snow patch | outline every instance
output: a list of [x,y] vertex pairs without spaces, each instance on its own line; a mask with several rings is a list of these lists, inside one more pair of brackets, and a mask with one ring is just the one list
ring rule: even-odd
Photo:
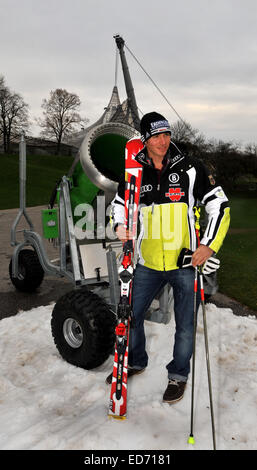
[[[1,418],[0,449],[114,450],[123,449],[181,450],[190,448],[187,442],[190,429],[191,379],[190,375],[183,400],[171,406],[162,402],[162,396],[167,384],[166,364],[171,360],[174,331],[174,319],[167,325],[146,321],[147,346],[149,355],[149,365],[145,372],[129,381],[128,394],[128,418],[124,421],[111,420],[107,417],[110,389],[104,382],[112,367],[112,356],[100,367],[92,371],[87,371],[68,364],[60,356],[53,342],[50,324],[53,305],[33,309],[1,320],[0,325],[0,408]],[[256,448],[257,362],[256,356],[257,322],[255,317],[236,317],[230,309],[222,309],[207,303],[207,316],[217,447],[221,450],[252,450]],[[212,436],[202,317],[199,309],[196,351],[195,415],[194,426],[195,450],[212,449]]]

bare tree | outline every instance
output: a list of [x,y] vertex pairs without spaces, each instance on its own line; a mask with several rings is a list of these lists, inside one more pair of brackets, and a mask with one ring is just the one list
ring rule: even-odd
[[23,130],[27,130],[29,126],[28,111],[28,105],[24,101],[22,97],[17,93],[10,91],[9,87],[6,87],[4,77],[0,77],[0,133],[3,140],[3,144],[4,152],[7,153],[10,151],[10,145],[12,137],[17,135]]
[[249,155],[257,157],[257,144],[255,143],[248,143],[245,147],[245,152],[248,156]]
[[190,124],[185,121],[177,120],[172,126],[171,124],[172,139],[175,141],[179,142],[190,143],[199,146],[203,146],[205,142],[205,138],[201,133],[200,135],[199,130],[198,130],[194,128]]
[[67,92],[69,91],[59,88],[50,92],[50,97],[48,100],[44,99],[42,103],[43,113],[43,119],[37,121],[42,128],[41,135],[50,138],[54,138],[57,143],[57,147],[56,154],[59,154],[61,143],[64,137],[67,138],[83,123],[84,125],[88,120],[82,118],[78,112],[81,102],[77,94]]

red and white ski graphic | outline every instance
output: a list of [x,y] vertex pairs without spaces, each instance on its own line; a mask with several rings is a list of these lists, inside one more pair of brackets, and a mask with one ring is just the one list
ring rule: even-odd
[[130,231],[132,238],[124,243],[123,248],[123,258],[119,272],[119,277],[121,284],[121,294],[117,312],[118,316],[118,321],[116,329],[116,337],[114,362],[111,389],[109,411],[109,416],[119,419],[125,419],[127,412],[127,383],[128,361],[128,354],[130,323],[132,314],[131,307],[131,298],[133,277],[135,240],[137,235],[137,227],[138,211],[142,174],[142,165],[135,160],[135,157],[143,147],[141,140],[137,138],[128,141],[126,145],[125,154],[125,226]]

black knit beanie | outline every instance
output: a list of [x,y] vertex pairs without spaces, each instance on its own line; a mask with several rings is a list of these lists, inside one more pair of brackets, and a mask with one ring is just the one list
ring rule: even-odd
[[151,112],[149,113],[144,115],[140,122],[141,138],[141,139],[143,143],[149,139],[151,137],[156,134],[169,132],[171,134],[171,130],[169,122],[160,114],[156,112]]

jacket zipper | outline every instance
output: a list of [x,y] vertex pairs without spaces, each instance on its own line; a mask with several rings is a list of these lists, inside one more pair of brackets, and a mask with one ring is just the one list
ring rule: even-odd
[[[161,210],[160,217],[160,234],[163,251],[163,268],[165,272],[165,261],[164,250],[163,239],[162,234],[163,236],[162,225],[162,208],[160,204],[160,212]],[[157,187],[158,199],[159,204],[160,202],[160,189],[161,175],[161,171],[157,173],[158,181]]]
[[[162,207],[160,206],[161,213],[160,216],[160,229],[161,233],[160,234],[163,251],[163,268],[165,272],[165,263],[164,246],[163,242],[162,219]],[[160,187],[162,171],[158,171],[157,174],[158,181],[157,185],[158,201],[160,204]],[[153,211],[152,212],[153,214]]]

